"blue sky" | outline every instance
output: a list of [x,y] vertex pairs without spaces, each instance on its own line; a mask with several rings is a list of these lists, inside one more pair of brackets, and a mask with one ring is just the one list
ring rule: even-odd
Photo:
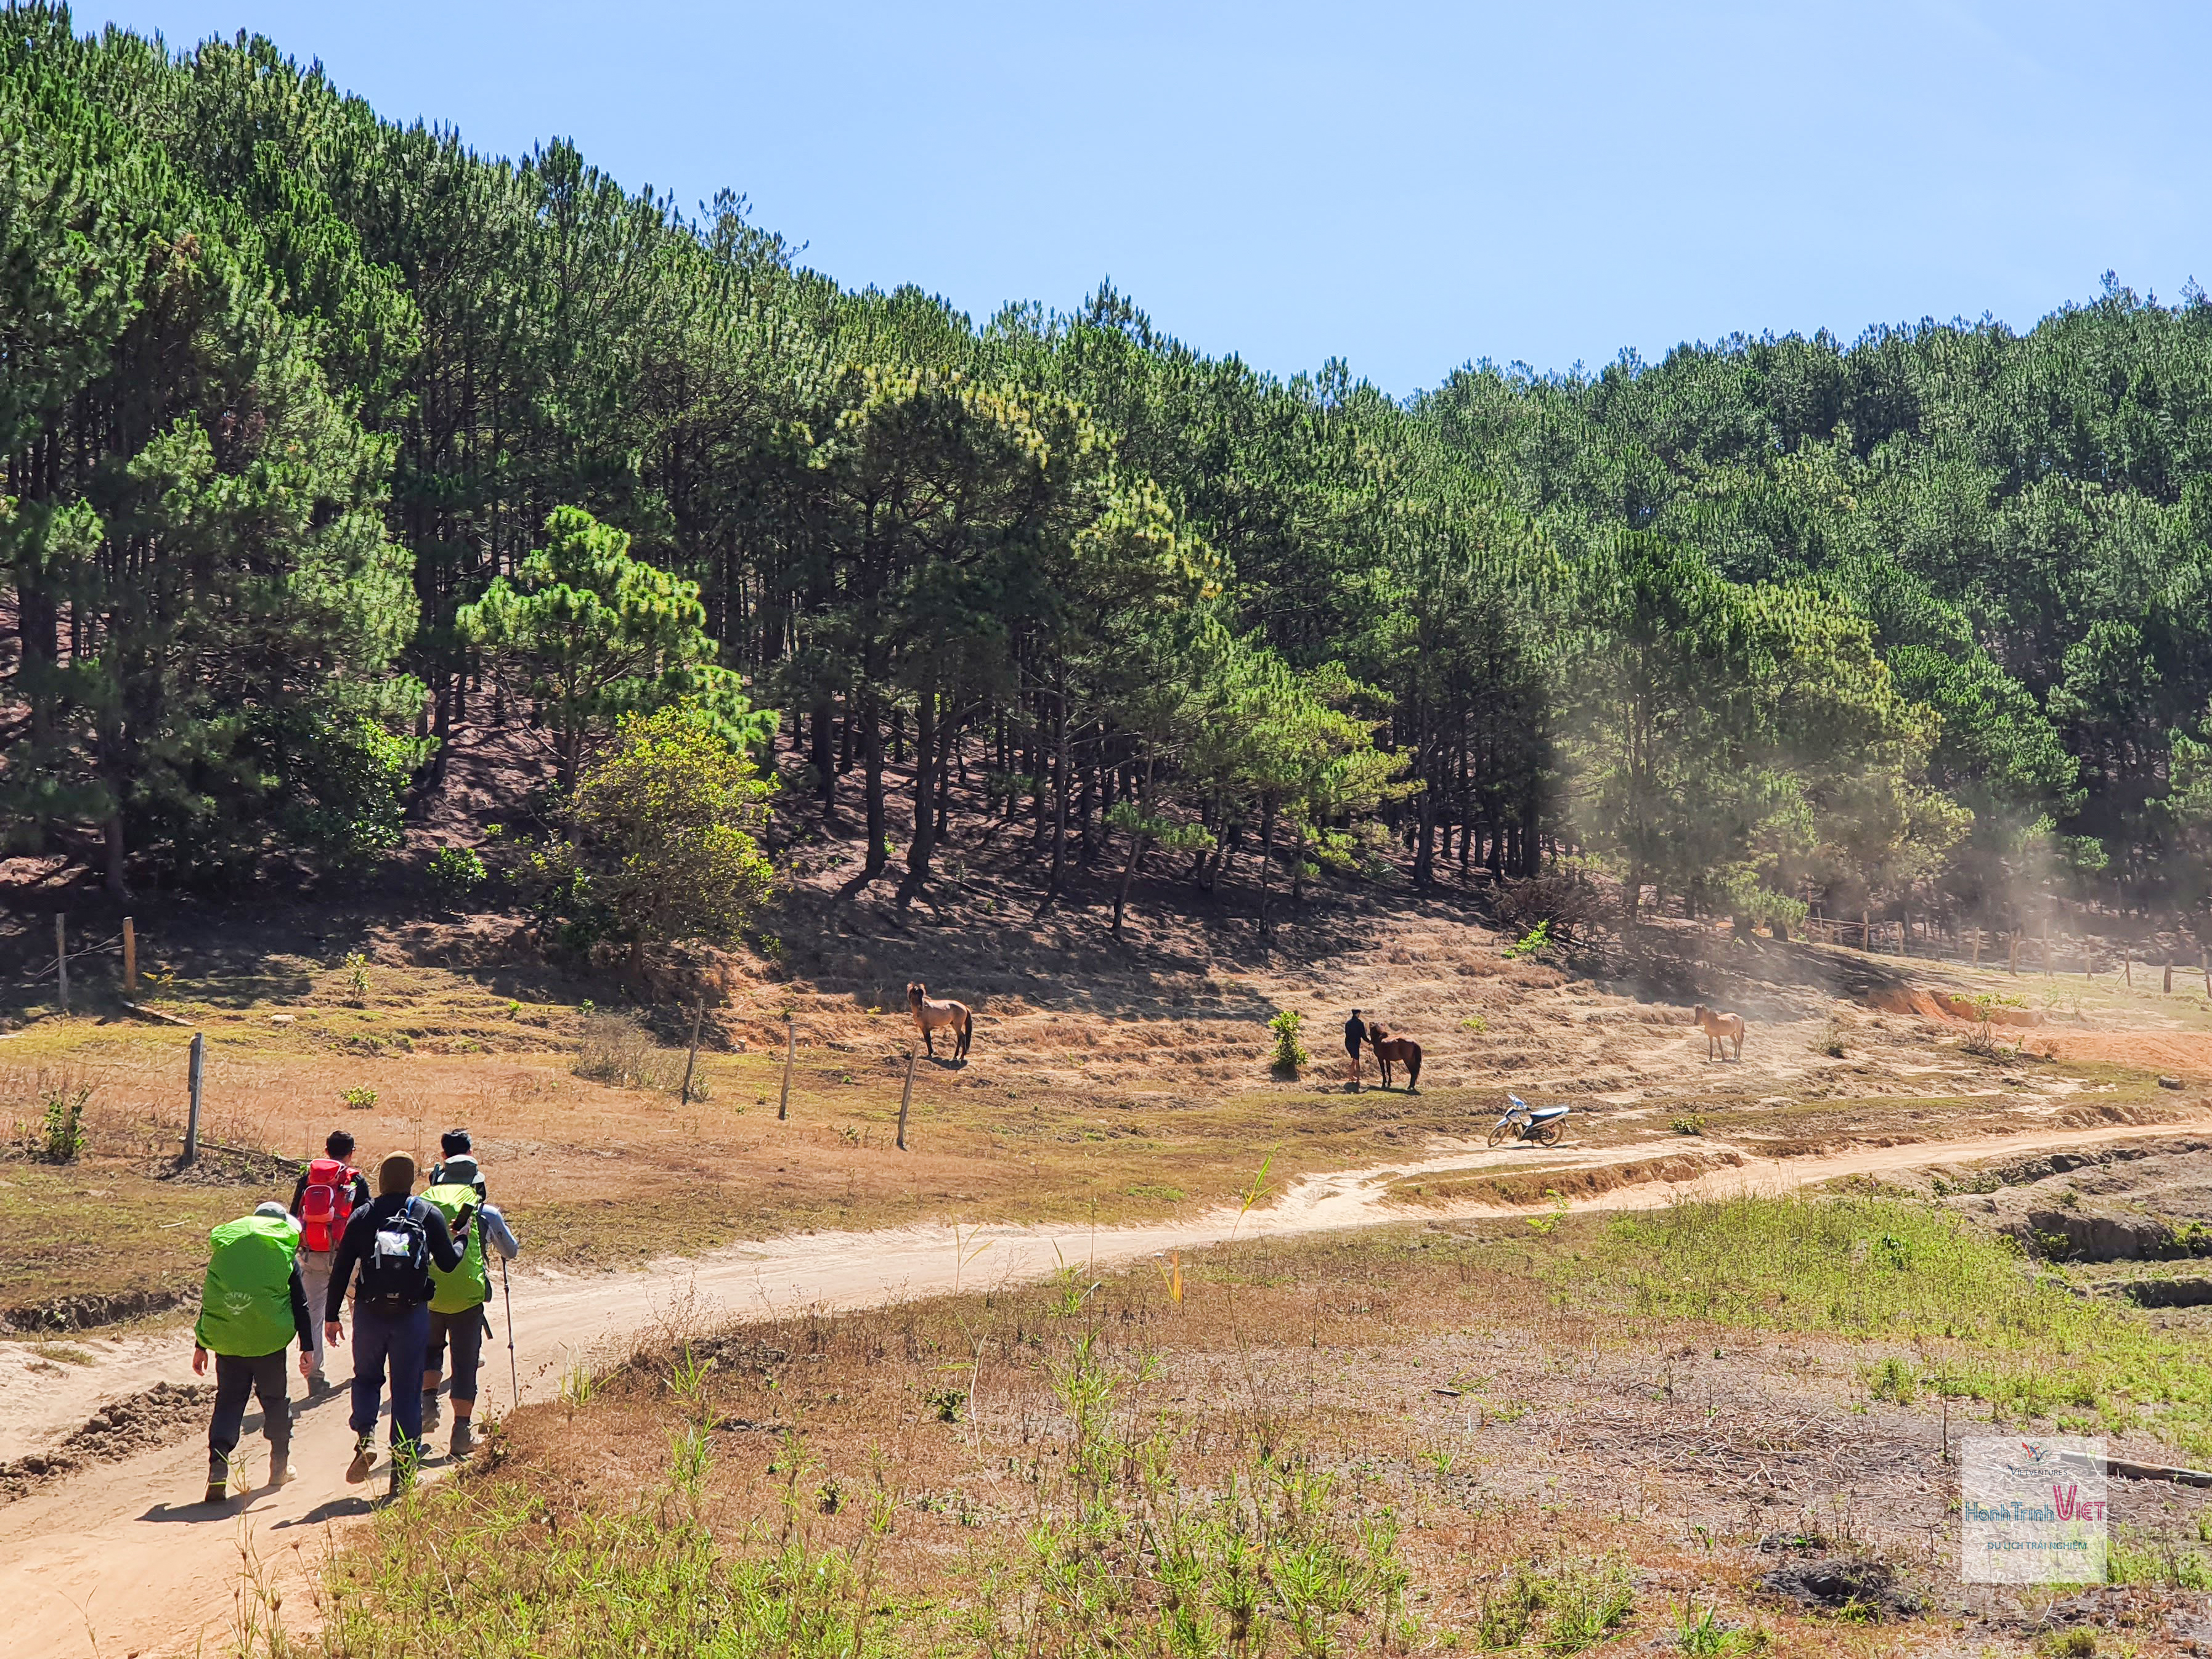
[[1990,314],[2019,326],[2095,290],[2102,271],[2169,300],[2193,276],[2212,283],[2202,72],[2212,58],[2212,6],[2148,3],[1566,4],[1048,3],[571,4],[564,1],[111,0],[76,17],[164,33],[173,47],[241,27],[264,33],[392,117],[452,122],[478,148],[511,155],[559,134],[630,186],[651,182],[692,204],[726,185],[750,196],[757,222],[808,246],[805,259],[849,284],[918,283],[982,319],[1009,300],[1069,309],[1109,276],[1171,333],[1287,374],[1333,356],[1401,396],[1480,357],[1555,369],[1724,335]]

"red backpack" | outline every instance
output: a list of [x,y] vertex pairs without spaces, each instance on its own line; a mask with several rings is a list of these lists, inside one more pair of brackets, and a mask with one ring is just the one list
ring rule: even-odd
[[357,1171],[340,1160],[327,1157],[313,1160],[307,1168],[307,1181],[300,1202],[303,1249],[325,1252],[334,1249],[352,1212],[354,1184],[359,1178]]

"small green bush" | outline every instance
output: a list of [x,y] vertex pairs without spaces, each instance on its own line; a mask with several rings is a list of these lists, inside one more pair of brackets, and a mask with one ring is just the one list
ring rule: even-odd
[[438,848],[428,864],[429,877],[442,897],[450,902],[465,898],[487,879],[489,872],[479,854],[472,848],[449,845]]
[[1273,1067],[1278,1073],[1294,1074],[1310,1061],[1310,1054],[1302,1044],[1301,1036],[1304,1016],[1297,1010],[1286,1009],[1277,1012],[1267,1025],[1276,1040],[1270,1060]]
[[1868,1368],[1863,1374],[1869,1394],[1873,1398],[1900,1405],[1911,1405],[1918,1395],[1919,1377],[1915,1368],[1894,1357],[1883,1360],[1879,1367]]
[[378,1095],[376,1089],[365,1085],[356,1085],[344,1091],[341,1097],[343,1104],[348,1109],[364,1110],[374,1109],[377,1102]]
[[1547,918],[1540,921],[1512,945],[1507,947],[1504,953],[1509,958],[1520,959],[1534,957],[1549,948],[1553,944],[1551,920]]
[[49,1088],[40,1091],[44,1106],[40,1153],[46,1161],[59,1164],[74,1163],[88,1142],[82,1114],[93,1088],[88,1085]]

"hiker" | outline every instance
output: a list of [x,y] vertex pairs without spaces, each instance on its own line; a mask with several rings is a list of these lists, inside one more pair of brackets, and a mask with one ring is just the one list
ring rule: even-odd
[[[420,1385],[428,1336],[432,1266],[452,1273],[464,1259],[441,1210],[411,1195],[416,1167],[411,1156],[394,1152],[379,1164],[376,1197],[351,1215],[334,1260],[324,1313],[325,1339],[333,1345],[343,1337],[340,1321],[349,1282],[358,1267],[361,1283],[355,1307],[351,1425],[356,1439],[346,1479],[356,1483],[366,1480],[375,1462],[374,1433],[387,1373],[392,1395],[391,1493],[396,1498],[411,1483],[421,1453]],[[473,1205],[464,1205],[457,1218],[465,1231],[473,1222]]]
[[1348,1092],[1358,1092],[1360,1088],[1360,1057],[1362,1048],[1367,1039],[1367,1030],[1359,1009],[1354,1008],[1344,1029],[1345,1045],[1349,1057],[1349,1073]]
[[[448,1156],[423,1197],[466,1242],[460,1267],[452,1273],[434,1269],[425,1364],[421,1381],[422,1419],[427,1429],[436,1426],[442,1360],[449,1345],[453,1360],[451,1394],[454,1417],[448,1451],[454,1457],[465,1456],[474,1447],[471,1426],[483,1339],[489,1331],[486,1306],[489,1298],[489,1252],[493,1249],[507,1261],[519,1255],[519,1245],[499,1209],[481,1201],[483,1184],[472,1157]],[[475,1200],[476,1223],[465,1228],[460,1218]]]
[[[366,1176],[349,1164],[356,1145],[352,1133],[339,1128],[326,1136],[325,1157],[310,1162],[297,1182],[289,1212],[301,1223],[301,1263],[310,1311],[318,1314],[326,1300],[332,1256],[353,1211],[368,1206],[371,1196]],[[307,1374],[310,1398],[320,1396],[328,1388],[323,1328],[319,1316],[312,1319],[311,1365]]]
[[195,1324],[194,1376],[205,1376],[210,1353],[215,1356],[216,1395],[210,1431],[210,1465],[204,1500],[210,1504],[226,1501],[249,1395],[258,1395],[270,1457],[268,1486],[279,1486],[295,1478],[289,1458],[291,1424],[284,1357],[295,1337],[301,1346],[301,1375],[309,1373],[312,1322],[299,1259],[300,1226],[281,1205],[270,1200],[250,1215],[213,1228],[199,1318]]
[[440,1162],[433,1166],[428,1176],[428,1185],[434,1187],[446,1183],[450,1177],[447,1173],[449,1164],[456,1159],[466,1159],[472,1172],[466,1183],[472,1185],[479,1203],[488,1198],[486,1183],[473,1158],[471,1137],[466,1129],[457,1128],[442,1133],[441,1139],[442,1158]]

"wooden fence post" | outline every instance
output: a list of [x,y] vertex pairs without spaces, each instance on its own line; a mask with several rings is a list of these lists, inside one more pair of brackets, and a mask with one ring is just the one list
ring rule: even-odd
[[2131,957],[2131,945],[2124,943],[2123,951],[2123,961],[2124,980],[2128,986],[2132,987]]
[[203,1097],[204,1049],[204,1034],[195,1032],[191,1044],[189,1068],[189,1088],[190,1100],[187,1127],[181,1164],[187,1166],[195,1162],[198,1152]]
[[2008,970],[2016,976],[2019,971],[2017,963],[2021,938],[2021,932],[2016,928],[2013,931],[2008,945]]
[[695,1007],[695,1016],[691,1027],[689,1054],[680,1092],[680,1104],[689,1106],[703,1016],[703,993],[702,993]]
[[912,1087],[919,1053],[910,1047],[908,1062],[905,1076],[896,1133],[896,1146],[898,1150],[907,1151],[906,1132]]
[[2171,994],[2172,990],[2172,969],[2173,966],[2171,951],[2169,951],[2165,965],[2161,994]]
[[135,996],[137,986],[137,950],[133,917],[126,915],[122,921],[123,975],[124,994],[127,997]]
[[1972,933],[1972,965],[1978,969],[1982,951],[1982,930],[1978,922],[1973,926]]
[[2051,933],[2050,919],[2046,914],[2043,927],[2042,942],[2043,967],[2046,978],[2052,977],[2054,972],[2051,956]]
[[795,1050],[795,1026],[791,1014],[787,1012],[787,1057],[782,1076],[782,1081],[778,1117],[779,1121],[787,1121],[788,1115],[788,1103],[791,1077]]
[[55,914],[54,925],[57,952],[58,997],[59,1012],[65,1016],[69,1012],[69,988],[65,915],[58,911]]

